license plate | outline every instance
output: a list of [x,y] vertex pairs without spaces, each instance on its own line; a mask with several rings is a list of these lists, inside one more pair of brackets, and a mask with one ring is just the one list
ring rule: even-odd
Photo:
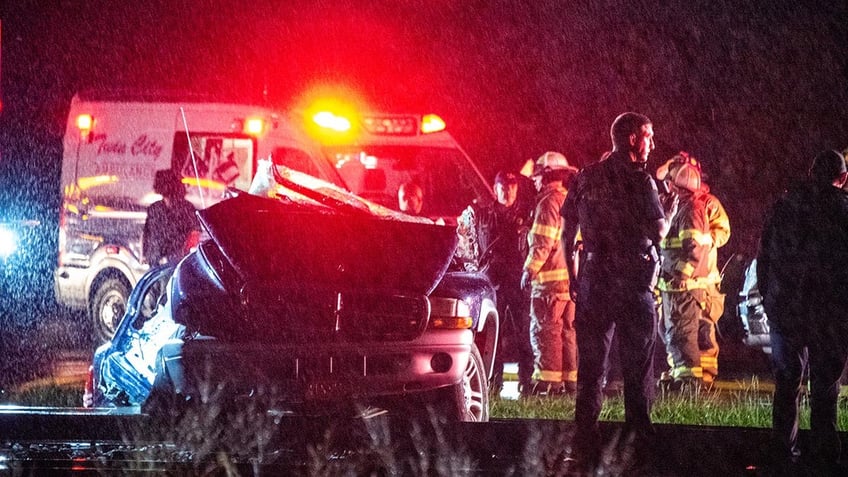
[[307,400],[317,400],[329,398],[337,398],[343,387],[342,383],[334,381],[315,381],[307,383],[305,390],[305,396]]

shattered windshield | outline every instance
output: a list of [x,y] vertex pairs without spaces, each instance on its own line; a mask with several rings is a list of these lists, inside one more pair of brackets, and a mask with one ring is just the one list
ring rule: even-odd
[[491,195],[485,188],[485,183],[472,176],[475,172],[467,166],[467,160],[459,149],[443,147],[369,145],[361,146],[327,147],[325,151],[350,190],[385,207],[398,209],[398,191],[402,184],[413,183],[420,185],[423,190],[423,200],[422,215],[433,217],[458,217],[469,204]]
[[275,198],[300,204],[318,205],[338,210],[346,210],[352,213],[365,213],[380,217],[409,222],[432,224],[436,222],[425,217],[412,216],[389,208],[383,205],[359,196],[331,183],[280,165],[273,165],[267,161],[260,161],[256,176],[250,189],[250,193]]

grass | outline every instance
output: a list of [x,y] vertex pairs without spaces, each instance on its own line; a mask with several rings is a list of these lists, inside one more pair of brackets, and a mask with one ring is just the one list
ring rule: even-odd
[[64,383],[47,380],[42,382],[33,382],[22,388],[6,391],[0,394],[0,404],[43,407],[82,407],[83,385],[80,383]]
[[[761,388],[759,383],[755,378],[732,389],[715,389],[694,394],[664,393],[659,391],[652,412],[654,422],[666,424],[767,428],[771,427],[771,390]],[[556,398],[527,398],[516,400],[494,398],[490,402],[490,414],[493,419],[531,419],[572,420],[574,415],[574,399],[570,397]],[[82,385],[78,383],[60,383],[48,381],[41,383],[35,383],[21,389],[6,392],[0,396],[0,404],[53,407],[81,407]],[[604,401],[600,419],[607,421],[624,421],[623,396],[618,392],[607,396]],[[838,427],[840,431],[848,431],[848,394],[840,396]],[[804,397],[801,408],[801,427],[809,429],[809,404]]]
[[[756,378],[747,383],[740,383],[737,389],[723,389],[703,390],[699,393],[658,393],[652,412],[652,418],[655,423],[667,424],[764,428],[771,428],[772,403],[770,390],[762,390]],[[495,419],[523,418],[561,420],[574,420],[574,401],[573,397],[545,398],[532,397],[517,400],[493,399],[490,403],[490,416]],[[600,418],[607,421],[624,421],[624,400],[621,392],[605,397]],[[841,395],[838,406],[838,430],[848,432],[848,396]],[[809,405],[805,395],[802,399],[800,422],[802,428],[809,429]]]
[[[307,443],[304,454],[294,450],[280,450],[276,444],[281,437],[278,418],[251,408],[240,409],[223,420],[224,410],[216,407],[212,398],[202,413],[190,408],[163,425],[124,429],[126,445],[141,442],[161,442],[174,444],[153,444],[133,448],[134,452],[127,460],[96,459],[93,469],[108,473],[117,469],[128,472],[152,472],[162,461],[204,476],[223,471],[228,475],[256,472],[262,465],[275,466],[295,462],[295,475],[345,476],[350,475],[472,475],[479,466],[479,455],[471,451],[461,437],[444,432],[446,423],[431,416],[432,422],[414,422],[398,430],[382,419],[365,420],[353,429],[331,420],[327,426],[297,426],[300,441]],[[721,388],[695,393],[659,393],[653,409],[655,423],[693,425],[769,428],[771,424],[771,394],[753,379],[731,389]],[[571,475],[562,468],[561,451],[567,447],[569,436],[556,430],[532,429],[517,460],[491,461],[498,465],[509,463],[510,469],[499,469],[499,475]],[[494,399],[490,403],[492,419],[524,418],[571,421],[574,414],[573,397],[549,398],[534,397],[516,400]],[[0,403],[35,406],[79,407],[83,385],[45,381],[0,396]],[[602,475],[627,475],[623,470],[631,454],[621,450],[624,442],[605,450]],[[603,421],[624,421],[623,395],[617,392],[605,397],[601,415]],[[841,397],[839,430],[848,430],[848,398]],[[802,408],[802,427],[809,428],[809,408],[805,399]]]

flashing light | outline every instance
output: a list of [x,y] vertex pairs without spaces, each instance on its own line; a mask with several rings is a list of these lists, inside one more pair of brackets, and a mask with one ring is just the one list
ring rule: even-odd
[[425,134],[446,130],[446,125],[443,119],[437,115],[433,114],[426,114],[422,119],[421,128],[421,132]]
[[2,225],[0,225],[0,259],[5,259],[12,255],[17,250],[17,235],[14,231],[9,229]]
[[244,122],[244,133],[248,135],[255,136],[261,135],[264,130],[265,126],[265,121],[261,118],[257,118],[247,118]]
[[79,114],[76,120],[76,125],[80,132],[81,137],[85,138],[90,136],[91,131],[93,127],[94,119],[90,114]]
[[321,111],[314,114],[312,117],[313,122],[320,127],[339,132],[348,132],[351,128],[351,121],[347,118],[328,111]]

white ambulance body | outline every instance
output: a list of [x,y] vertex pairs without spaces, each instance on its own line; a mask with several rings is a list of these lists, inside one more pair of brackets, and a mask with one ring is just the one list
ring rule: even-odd
[[309,139],[283,117],[268,108],[244,104],[216,102],[207,99],[138,94],[80,93],[72,99],[64,140],[61,185],[63,197],[59,231],[59,255],[54,277],[56,301],[69,307],[86,311],[93,322],[96,336],[102,340],[109,339],[124,311],[129,291],[148,268],[141,260],[141,235],[148,205],[160,198],[152,189],[155,172],[161,169],[174,169],[183,177],[188,199],[199,209],[220,201],[227,186],[248,190],[259,158],[275,157],[299,170],[339,183],[338,176],[326,161],[316,158],[321,154]]
[[422,187],[424,193],[422,215],[453,224],[467,206],[473,202],[487,203],[494,200],[492,189],[474,163],[447,130],[444,121],[436,115],[365,113],[349,113],[333,112],[332,108],[304,113],[302,122],[306,124],[308,133],[319,143],[324,156],[338,173],[346,188],[360,196],[394,209],[398,207],[397,191],[405,182],[413,182]]

